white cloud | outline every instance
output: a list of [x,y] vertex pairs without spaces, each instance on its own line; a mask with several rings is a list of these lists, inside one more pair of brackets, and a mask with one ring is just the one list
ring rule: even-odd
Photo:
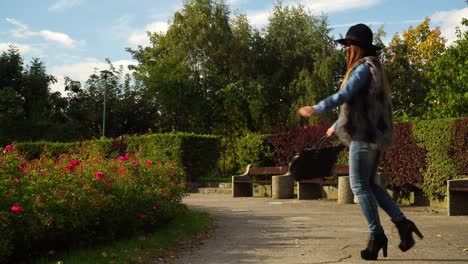
[[[91,74],[110,68],[109,66],[105,61],[99,60],[95,58],[87,58],[81,60],[83,61],[74,63],[55,66],[48,68],[49,73],[57,78],[58,82],[51,86],[51,91],[53,92],[58,91],[62,93],[62,95],[66,95],[64,88],[64,77],[69,77],[76,81],[80,81],[83,86]],[[116,61],[112,61],[112,63],[117,69],[121,64],[123,67],[124,73],[130,73],[130,70],[128,70],[128,65],[135,64],[137,63],[131,60],[120,60]]]
[[[378,4],[382,0],[303,0],[299,2],[312,11],[312,12],[317,13],[329,13],[340,12],[355,9],[364,9]],[[290,2],[289,5],[294,5],[296,2]]]
[[60,44],[66,47],[72,48],[75,47],[75,41],[70,37],[66,34],[58,32],[55,32],[47,30],[42,30],[38,32],[39,35],[46,40],[55,42]]
[[63,11],[63,10],[72,8],[80,5],[81,4],[81,0],[58,0],[47,9],[50,11]]
[[270,11],[257,11],[255,12],[249,12],[247,13],[247,17],[249,21],[250,24],[257,28],[260,28],[266,25],[267,25],[270,14],[271,14]]
[[7,22],[17,27],[9,31],[9,32],[13,37],[18,38],[24,39],[32,37],[40,37],[46,41],[56,43],[68,48],[74,48],[78,42],[84,46],[85,42],[81,41],[80,43],[73,39],[68,35],[64,33],[51,31],[52,30],[47,30],[33,31],[29,29],[27,25],[16,19],[12,18],[6,18]]
[[467,30],[467,27],[461,25],[462,18],[468,18],[468,7],[466,8],[457,10],[443,11],[434,13],[431,17],[431,22],[440,27],[442,37],[447,38],[447,45],[452,44],[456,39],[456,27],[459,26],[462,30]]
[[146,25],[142,31],[137,30],[130,33],[130,35],[127,40],[130,45],[135,46],[141,45],[142,46],[149,46],[150,42],[147,33],[148,31],[151,32],[166,33],[170,25],[166,22],[157,21]]

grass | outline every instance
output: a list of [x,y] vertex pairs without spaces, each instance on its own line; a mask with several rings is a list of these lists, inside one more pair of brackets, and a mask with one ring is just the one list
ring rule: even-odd
[[152,259],[162,258],[170,256],[172,252],[177,250],[185,244],[190,244],[190,239],[201,233],[209,227],[212,223],[212,219],[207,213],[189,210],[185,210],[176,217],[176,218],[163,228],[153,233],[139,236],[129,240],[116,241],[111,244],[95,248],[83,249],[78,249],[64,253],[59,253],[51,257],[41,257],[33,263],[59,263],[68,264],[99,263],[110,263],[114,264],[123,263],[152,263]]

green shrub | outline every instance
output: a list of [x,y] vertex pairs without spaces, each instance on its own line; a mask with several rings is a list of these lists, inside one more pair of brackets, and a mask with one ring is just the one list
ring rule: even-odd
[[130,153],[111,159],[89,155],[84,147],[77,153],[60,155],[59,159],[42,158],[28,162],[15,150],[2,150],[0,154],[0,189],[2,196],[0,203],[0,259],[4,262],[19,262],[36,254],[67,247],[90,245],[104,241],[127,237],[151,230],[166,223],[181,206],[181,200],[186,193],[183,170],[171,161],[161,162],[155,159],[148,159],[137,153]]
[[80,144],[78,142],[66,143],[62,143],[42,141],[36,142],[23,142],[16,144],[16,148],[24,155],[27,160],[31,160],[36,159],[42,157],[57,157],[61,154],[66,153],[77,148]]
[[241,137],[236,140],[236,147],[235,151],[236,161],[238,165],[238,173],[243,173],[249,163],[255,166],[267,166],[272,164],[269,158],[271,157],[270,147],[265,143],[266,136],[262,134],[248,133],[245,136]]
[[446,195],[446,184],[447,180],[458,178],[457,171],[453,158],[448,154],[451,148],[450,144],[452,140],[453,133],[452,129],[455,119],[437,119],[433,120],[421,121],[414,123],[413,130],[416,138],[423,148],[424,146],[427,151],[427,168],[423,174],[424,179],[421,188],[428,197],[432,199],[439,199]]
[[184,169],[184,173],[188,179],[193,181],[199,177],[205,177],[213,175],[219,158],[221,145],[221,138],[217,136],[200,135],[185,133],[170,133],[166,134],[153,134],[141,136],[132,136],[126,137],[127,147],[128,151],[139,151],[146,157],[163,161],[171,160],[176,162],[177,165]]
[[468,116],[463,118],[457,119],[449,129],[453,133],[451,138],[450,147],[448,152],[450,157],[453,159],[455,166],[457,170],[457,174],[466,177],[468,176]]

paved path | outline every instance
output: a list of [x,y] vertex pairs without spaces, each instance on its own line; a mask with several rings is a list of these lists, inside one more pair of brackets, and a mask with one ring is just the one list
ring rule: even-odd
[[359,253],[365,246],[368,235],[365,222],[358,205],[341,205],[329,200],[274,200],[270,198],[233,198],[227,194],[192,194],[183,201],[191,208],[208,212],[214,216],[217,227],[212,237],[202,243],[199,247],[187,252],[179,252],[174,263],[189,264],[264,263],[272,264],[319,263],[374,263],[378,262],[397,263],[468,263],[468,216],[449,217],[444,210],[439,212],[420,207],[406,207],[402,209],[408,217],[417,223],[425,238],[417,241],[416,247],[403,254],[398,248],[398,235],[389,218],[381,211],[381,218],[389,240],[388,258],[383,258],[380,252],[379,261],[361,261]]

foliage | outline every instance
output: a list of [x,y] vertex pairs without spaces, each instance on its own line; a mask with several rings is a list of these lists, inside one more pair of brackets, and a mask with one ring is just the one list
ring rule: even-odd
[[464,118],[457,119],[449,129],[453,133],[450,142],[450,147],[448,151],[448,155],[452,158],[455,165],[457,171],[457,175],[468,176],[468,117],[462,117]]
[[77,148],[79,145],[79,143],[63,143],[40,141],[34,142],[25,142],[17,143],[16,146],[17,150],[28,160],[38,159],[42,157],[53,158],[58,158],[60,154],[68,153],[72,150]]
[[414,190],[418,186],[423,183],[423,177],[422,173],[426,170],[426,151],[424,147],[418,145],[412,130],[412,124],[407,122],[403,122],[395,124],[394,140],[394,144],[386,150],[382,162],[381,161],[382,172],[387,181],[387,183],[391,189],[398,192],[407,193]]
[[80,149],[80,153],[71,155],[63,154],[56,160],[44,158],[26,162],[12,146],[8,146],[0,154],[0,189],[2,196],[0,203],[0,226],[4,232],[0,240],[0,258],[19,261],[32,255],[66,247],[83,246],[133,235],[152,230],[168,221],[175,213],[185,193],[185,187],[182,170],[176,166],[174,162],[163,162],[144,158],[138,153],[127,153],[117,159],[106,159],[102,157],[90,157],[85,148]]
[[427,196],[434,199],[442,197],[446,194],[446,181],[459,178],[462,175],[458,175],[454,160],[449,154],[451,146],[450,145],[453,135],[453,130],[449,130],[453,125],[454,119],[435,119],[437,120],[432,120],[416,122],[413,127],[414,134],[418,142],[426,148],[427,152],[427,168],[423,173],[423,183],[421,184],[421,188]]
[[401,38],[399,34],[394,35],[383,56],[386,63],[385,67],[392,89],[392,95],[395,114],[399,116],[406,114],[414,117],[422,117],[426,110],[425,100],[428,93],[432,88],[428,73],[433,70],[432,62],[436,60],[442,54],[445,49],[445,41],[441,36],[439,28],[431,29],[429,25],[431,19],[427,18],[415,28],[411,26],[403,33]]
[[[437,118],[460,117],[468,115],[468,52],[468,30],[462,33],[460,28],[457,28],[457,39],[453,45],[449,46],[445,52],[433,62],[433,70],[428,72],[433,87],[430,91],[426,100],[429,104],[429,110],[426,117],[433,118]],[[468,19],[465,18],[461,24],[468,27]]]
[[279,132],[271,135],[265,141],[272,146],[272,158],[277,166],[282,165],[288,165],[292,158],[299,153],[305,148],[324,147],[336,144],[337,143],[325,138],[326,131],[330,126],[330,124],[323,123],[315,126],[307,127],[298,126],[294,127],[279,129]]
[[236,164],[238,169],[237,173],[243,173],[248,164],[251,164],[255,166],[267,166],[271,154],[269,146],[265,144],[265,135],[250,133],[248,133],[242,137],[241,137],[236,140],[236,148],[235,152],[236,160]]
[[167,133],[163,134],[151,134],[140,136],[130,136],[126,137],[127,151],[137,151],[141,152],[143,156],[153,159],[164,161],[174,161],[182,170],[188,181],[196,180],[199,177],[207,177],[213,175],[219,158],[221,145],[221,138],[216,136],[204,135],[198,135],[187,133]]

